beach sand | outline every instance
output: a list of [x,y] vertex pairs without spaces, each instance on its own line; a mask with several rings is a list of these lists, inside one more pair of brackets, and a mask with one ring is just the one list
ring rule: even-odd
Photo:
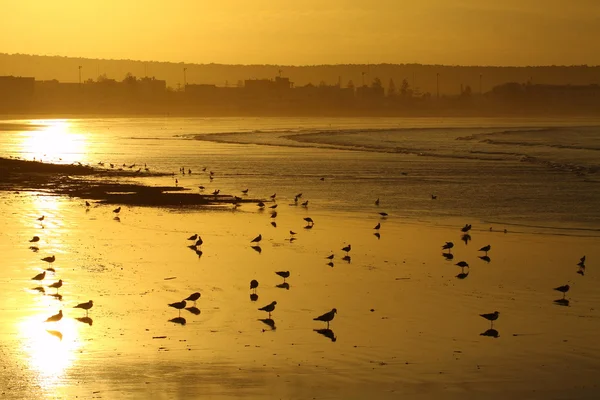
[[[158,398],[394,399],[407,396],[418,399],[599,398],[597,378],[600,367],[600,294],[596,260],[600,259],[598,237],[519,232],[475,221],[449,220],[423,223],[393,214],[382,220],[375,205],[367,205],[362,213],[289,207],[290,199],[278,199],[277,228],[271,227],[270,213],[247,203],[234,212],[229,206],[181,209],[123,206],[119,221],[114,220],[113,206],[95,204],[87,210],[82,200],[34,193],[0,193],[3,228],[0,232],[0,251],[4,260],[0,275],[0,377],[2,398]],[[47,288],[45,295],[31,289],[40,285],[30,279],[48,266],[40,258],[55,254],[55,275],[48,273],[43,286],[63,278],[62,300],[50,295],[56,290]],[[203,296],[197,301],[198,315],[182,309],[185,326],[170,321],[180,314],[166,304],[179,301],[198,290]],[[493,324],[500,337],[481,336],[491,325],[478,314],[500,311],[500,318]],[[201,258],[188,248],[187,237],[198,232],[203,239]],[[312,319],[334,308],[339,310],[328,331],[319,333],[327,324]],[[274,329],[263,321],[268,314],[257,309],[275,300]],[[568,308],[553,302],[563,296],[552,288],[569,283]],[[473,223],[472,242],[462,243],[460,228],[466,223]],[[452,262],[443,258],[441,247],[447,240],[455,243]],[[471,265],[467,279],[455,278],[462,270],[453,264],[463,259]],[[94,300],[87,323],[75,319],[85,317],[85,311],[72,306]],[[586,254],[588,267],[585,276],[577,275],[577,261]],[[258,279],[258,301],[250,301],[249,281]],[[280,287],[284,280],[274,272],[290,270],[289,289]],[[250,240],[262,233],[261,254],[252,249]],[[341,248],[351,243],[351,263],[343,261]],[[492,246],[487,264],[478,249],[488,244]],[[43,322],[62,309],[64,316],[60,322]],[[37,252],[30,251],[28,239],[38,234]],[[316,220],[313,229],[304,229],[306,215]],[[382,225],[379,240],[372,229],[379,221]],[[326,256],[335,253],[334,267],[328,266]],[[289,229],[298,233],[291,243]],[[335,341],[321,333],[334,334]],[[44,214],[43,224],[35,219]]]

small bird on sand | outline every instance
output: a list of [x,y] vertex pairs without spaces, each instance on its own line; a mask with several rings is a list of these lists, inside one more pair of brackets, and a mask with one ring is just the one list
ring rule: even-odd
[[563,298],[565,297],[567,292],[570,290],[570,286],[568,284],[566,285],[560,286],[553,289],[554,290],[558,291],[562,293],[563,293]]
[[384,212],[380,212],[379,215],[384,218],[388,216],[388,213]]
[[378,206],[379,206],[380,202],[380,200],[378,197],[376,201],[375,200],[375,205]]
[[203,241],[201,237],[199,235],[197,240],[198,241],[196,241],[194,246],[196,246],[197,247],[202,245],[203,243]]
[[350,249],[351,251],[351,246],[350,244],[346,246],[341,249],[341,250],[347,252],[345,253],[349,253]]
[[247,194],[249,190],[250,189],[245,189],[241,191],[243,194]]
[[183,301],[168,304],[168,306],[179,310],[179,316],[180,314],[182,309],[186,307],[186,302],[185,300],[181,300]]
[[314,222],[312,218],[310,217],[306,217],[302,219],[305,219],[303,220],[307,222],[307,224],[312,225],[314,225]]
[[305,202],[301,203],[301,204],[303,207],[307,207],[309,202],[307,199]]
[[491,244],[490,246],[489,244],[479,249],[479,251],[484,251],[487,256],[488,251],[491,249]]
[[274,209],[278,207],[278,204],[273,204],[275,205],[272,205],[268,208],[273,209]]
[[113,213],[117,214],[120,213],[121,209],[120,205],[119,207],[113,210]]
[[91,203],[90,205],[89,201],[86,201],[85,204],[86,207],[90,207]]
[[452,251],[450,250],[454,247],[454,243],[452,242],[446,242],[442,247],[443,250],[447,250]]
[[196,305],[196,301],[201,297],[201,293],[197,292],[196,292],[192,294],[185,299],[183,300],[189,301],[193,301],[194,303],[194,305]]
[[254,291],[255,292],[256,292],[256,288],[259,286],[259,282],[257,280],[253,279],[250,283],[250,289]]
[[251,243],[259,243],[262,239],[262,235],[260,234],[252,240],[251,239]]
[[82,309],[86,311],[86,316],[88,315],[88,311],[93,307],[93,301],[91,300],[87,301],[89,302],[81,303],[73,307],[74,308],[78,308]]
[[273,200],[275,200],[276,196],[276,193],[275,193],[269,197]]
[[258,309],[259,310],[268,312],[270,319],[271,314],[274,310],[277,303],[278,302],[274,301],[269,304],[263,307]]
[[295,234],[296,236],[296,232],[295,232],[291,230],[289,231],[290,235],[294,236]]
[[290,272],[288,271],[277,271],[276,274],[284,278],[284,283],[285,281],[285,279],[289,277],[290,276]]
[[62,279],[60,279],[60,280],[48,286],[51,288],[53,288],[57,289],[57,294],[59,288],[62,287],[63,283]]
[[41,260],[49,263],[53,263],[55,261],[55,257],[53,254],[52,256],[46,257],[41,259]]
[[461,231],[465,233],[469,231],[472,227],[471,224],[465,224],[465,225],[462,229],[461,227]]
[[334,258],[334,254],[330,254],[330,255],[326,257],[327,259],[332,260]]
[[265,204],[261,201],[260,200],[257,204],[258,207],[260,208],[264,208],[265,206]]
[[194,241],[198,238],[198,234],[195,234],[189,237],[188,238],[187,240]]
[[480,316],[490,321],[492,326],[493,326],[493,322],[498,319],[499,315],[499,312],[497,311],[493,312],[495,313],[480,314]]
[[212,194],[216,196],[217,195],[220,193],[220,190],[214,190]]
[[40,281],[44,280],[46,273],[46,271],[41,272],[43,273],[38,274],[31,279],[34,280]]
[[469,264],[465,261],[461,261],[455,264],[456,265],[462,268],[467,267],[469,267]]
[[276,218],[278,214],[276,211],[273,211],[270,217],[271,218]]
[[32,236],[34,237],[30,240],[29,241],[29,242],[33,243],[36,242],[37,242],[41,239],[37,236]]
[[437,199],[437,195],[431,194],[431,198],[432,200],[436,200]]
[[329,323],[334,319],[336,312],[337,314],[337,309],[333,308],[332,310],[322,315],[315,318],[313,318],[313,320],[327,322],[327,326],[329,329]]
[[375,230],[379,230],[381,226],[381,225],[379,222],[374,228]]
[[43,215],[40,217],[36,219],[41,222],[42,221],[45,219],[45,216]]
[[63,316],[62,311],[61,309],[59,312],[59,313],[52,316],[46,319],[45,322],[56,322],[61,320]]

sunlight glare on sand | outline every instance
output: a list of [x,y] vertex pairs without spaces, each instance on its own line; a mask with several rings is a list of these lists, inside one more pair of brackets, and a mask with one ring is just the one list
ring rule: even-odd
[[81,133],[76,133],[71,130],[72,124],[66,120],[52,120],[48,121],[38,121],[43,125],[40,130],[26,131],[21,133],[21,147],[20,152],[22,156],[28,159],[32,159],[41,160],[49,162],[69,164],[81,160],[82,154],[86,153],[87,146],[86,135]]
[[28,357],[27,361],[33,371],[37,371],[37,377],[40,387],[46,391],[53,391],[63,378],[66,370],[72,366],[79,353],[78,349],[80,345],[76,323],[73,319],[65,318],[58,322],[50,323],[44,323],[45,319],[51,315],[46,313],[32,315],[20,321],[18,328],[22,341],[23,351]]

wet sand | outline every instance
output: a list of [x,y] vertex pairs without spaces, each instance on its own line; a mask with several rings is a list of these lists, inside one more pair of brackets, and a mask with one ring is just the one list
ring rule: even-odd
[[[494,227],[475,221],[438,221],[439,225],[405,220],[393,214],[382,221],[375,206],[366,204],[364,212],[327,212],[318,209],[289,206],[291,199],[280,195],[276,228],[272,227],[270,213],[246,203],[235,212],[228,206],[181,209],[124,206],[116,222],[111,206],[95,204],[86,211],[83,200],[25,192],[18,194],[2,192],[0,198],[4,229],[0,230],[0,249],[4,262],[0,274],[0,361],[0,378],[3,398],[252,398],[331,399],[398,398],[402,395],[420,399],[597,398],[600,345],[598,341],[600,298],[595,262],[600,256],[598,237],[531,234]],[[54,254],[56,275],[47,274],[43,287],[63,278],[62,299],[32,290],[39,284],[29,279],[47,267],[41,258]],[[199,315],[182,309],[185,326],[170,321],[180,314],[168,305],[198,291],[203,294],[197,303]],[[500,311],[494,326],[500,337],[481,336],[491,325],[478,314]],[[197,232],[203,237],[202,256],[187,248],[187,237]],[[268,314],[256,309],[276,300],[278,305],[272,315],[275,329],[262,321]],[[554,303],[563,296],[551,288],[570,283],[568,308]],[[325,323],[311,320],[335,307],[338,312],[327,333]],[[461,240],[460,226],[473,223],[472,240],[466,246]],[[441,248],[445,241],[454,241],[453,261],[443,258]],[[471,265],[466,279],[455,278],[462,270],[453,264],[464,259]],[[92,299],[94,304],[86,324],[85,311],[72,306]],[[274,271],[290,270],[289,289],[276,287],[284,282]],[[249,281],[258,279],[258,301],[250,301]],[[577,262],[585,253],[588,267],[585,276],[577,275]],[[479,248],[491,243],[490,264],[480,259]],[[250,240],[262,233],[261,254],[252,249]],[[342,247],[351,243],[351,263],[343,261]],[[62,309],[65,317],[59,322],[42,322]],[[35,234],[41,238],[34,253],[28,241]],[[304,229],[306,215],[316,220],[313,229]],[[372,229],[379,221],[382,225],[379,240]],[[335,252],[334,267],[328,266],[326,256]],[[290,242],[289,229],[297,231],[297,240]],[[43,224],[35,219],[45,214]]]

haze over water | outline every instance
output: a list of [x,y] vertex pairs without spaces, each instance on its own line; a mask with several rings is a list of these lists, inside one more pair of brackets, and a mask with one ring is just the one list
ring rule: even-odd
[[[596,121],[449,119],[191,119],[153,118],[23,121],[0,125],[0,155],[65,163],[147,165],[151,171],[175,172],[175,176],[135,178],[140,182],[155,185],[180,185],[197,192],[199,186],[239,196],[248,187],[250,197],[267,199],[277,192],[277,218],[249,203],[234,211],[230,206],[188,208],[123,207],[119,222],[114,220],[113,205],[92,205],[87,212],[84,201],[30,192],[0,192],[4,228],[0,233],[0,248],[6,263],[0,274],[2,322],[2,380],[6,397],[196,398],[396,398],[401,395],[423,398],[597,398],[599,300],[597,267],[599,226],[597,160],[599,125]],[[29,279],[47,266],[39,259],[55,253],[56,275],[45,279],[44,286],[63,278],[62,300],[31,290],[39,284]],[[199,290],[198,316],[182,309],[185,327],[170,322],[179,312],[166,306]],[[93,298],[92,326],[77,321],[86,313],[72,307]],[[204,239],[201,258],[187,248],[186,238],[197,232]],[[479,313],[501,312],[494,326],[499,338],[481,336],[491,325]],[[570,283],[569,308],[554,303],[562,296],[552,288]],[[268,315],[256,309],[277,300],[273,328],[264,321]],[[327,333],[325,323],[311,320],[335,307],[338,312]],[[589,264],[585,276],[578,275],[576,264],[585,253]],[[471,242],[462,243],[460,227],[472,223]],[[259,280],[258,301],[250,300],[249,280]],[[441,245],[453,240],[453,261],[442,256]],[[42,322],[61,308],[66,316],[58,323]],[[250,239],[262,233],[261,253],[250,248]],[[275,270],[291,272],[287,291]],[[32,235],[40,235],[37,254],[28,249]],[[477,249],[491,243],[489,264]],[[350,263],[342,260],[346,244],[352,244]],[[309,208],[292,204],[299,192]],[[313,229],[305,229],[304,216],[316,220]],[[466,270],[453,265],[462,259],[471,265]],[[375,237],[375,224],[381,223],[380,238]],[[325,257],[334,253],[333,268]],[[49,332],[60,331],[62,341]],[[176,172],[183,166],[191,175]],[[292,242],[289,229],[298,233]],[[37,126],[27,130],[21,123]]]

